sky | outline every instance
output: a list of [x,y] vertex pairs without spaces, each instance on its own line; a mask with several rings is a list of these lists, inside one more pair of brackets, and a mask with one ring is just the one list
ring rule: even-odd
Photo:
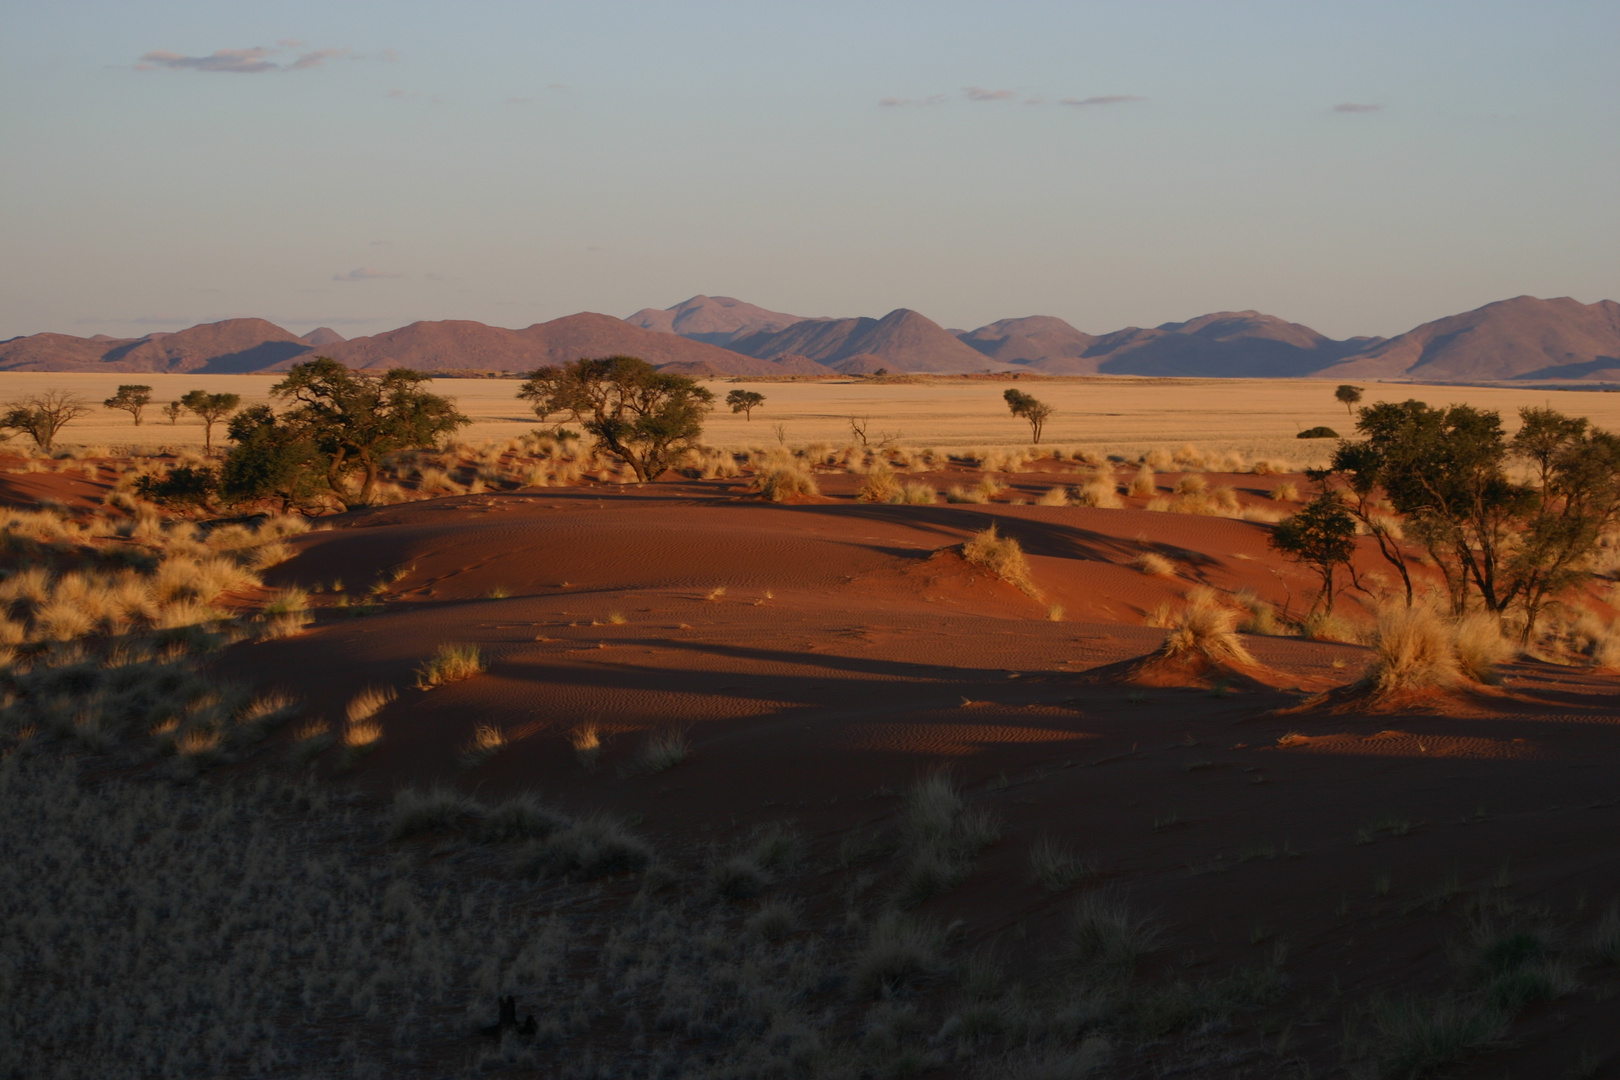
[[1055,315],[1090,333],[1251,308],[1334,335],[1385,334],[1516,294],[1620,300],[1620,5],[1612,1],[958,2],[523,2],[0,0],[0,338],[43,331],[132,336],[236,316],[262,316],[300,334],[324,324],[351,338],[423,319],[472,319],[515,328],[585,310],[622,316],[705,292],[803,316],[879,315],[908,306],[953,329],[1027,315]]

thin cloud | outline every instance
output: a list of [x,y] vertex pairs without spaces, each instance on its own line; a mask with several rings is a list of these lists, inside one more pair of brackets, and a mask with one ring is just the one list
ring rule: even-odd
[[992,90],[976,86],[965,88],[964,93],[967,99],[973,101],[994,101],[1011,99],[1017,96],[1015,91],[1009,90]]
[[284,63],[270,58],[286,49],[299,47],[286,39],[279,48],[259,46],[242,49],[222,49],[206,56],[188,56],[165,50],[154,50],[142,55],[135,69],[145,71],[161,69],[243,74],[274,73],[319,68],[328,60],[352,56],[350,49],[326,48],[305,52]]
[[1348,113],[1353,114],[1378,112],[1382,110],[1383,106],[1379,104],[1361,103],[1342,103],[1334,105],[1332,111],[1336,113]]
[[1077,107],[1105,106],[1144,100],[1141,96],[1133,95],[1102,95],[1083,98],[1066,98],[1059,101],[1061,105]]
[[879,100],[878,105],[884,107],[900,107],[914,105],[935,105],[944,103],[947,96],[941,93],[922,98],[887,97]]
[[351,282],[380,279],[394,279],[405,278],[405,274],[378,270],[367,267],[360,267],[346,273],[334,274],[331,280],[342,282]]

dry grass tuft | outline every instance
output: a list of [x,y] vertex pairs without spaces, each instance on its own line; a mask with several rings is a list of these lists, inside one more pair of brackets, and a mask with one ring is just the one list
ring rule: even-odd
[[1278,483],[1271,491],[1269,497],[1274,501],[1299,502],[1301,497],[1296,483],[1289,481]]
[[636,754],[635,765],[638,771],[650,774],[661,772],[680,764],[690,756],[691,748],[686,732],[679,728],[650,733]]
[[598,724],[586,723],[575,727],[569,733],[569,741],[581,766],[588,772],[595,772],[602,746]]
[[1145,574],[1157,577],[1172,578],[1176,576],[1175,564],[1165,557],[1153,552],[1142,552],[1132,558],[1129,564]]
[[502,750],[507,744],[505,733],[499,726],[487,724],[480,724],[475,727],[473,737],[463,749],[460,762],[464,768],[472,768]]
[[1144,463],[1131,481],[1129,492],[1133,497],[1150,498],[1156,495],[1158,490],[1157,486],[1156,475],[1151,465]]
[[857,491],[857,501],[872,503],[891,503],[900,501],[904,495],[904,491],[893,470],[887,465],[880,462],[871,469]]
[[478,647],[470,644],[447,643],[441,646],[436,654],[417,669],[417,687],[424,690],[459,681],[470,679],[484,673],[486,669]]
[[477,803],[450,788],[437,785],[427,789],[402,788],[395,795],[393,806],[393,818],[389,834],[390,839],[399,839],[422,832],[450,826],[477,810]]
[[1202,657],[1210,661],[1251,665],[1256,662],[1238,636],[1236,630],[1240,617],[1238,612],[1224,604],[1212,589],[1197,587],[1188,592],[1186,605],[1176,617],[1164,647],[1166,657]]
[[1069,948],[1071,955],[1080,965],[1120,977],[1128,977],[1138,961],[1160,948],[1161,932],[1151,921],[1133,914],[1124,892],[1109,888],[1087,893],[1076,903],[1071,916]]
[[1451,639],[1459,667],[1464,676],[1478,683],[1494,685],[1501,680],[1496,667],[1509,659],[1514,649],[1501,633],[1501,624],[1498,618],[1486,613],[1473,613],[1456,620],[1451,629]]
[[764,472],[756,476],[751,486],[770,502],[782,502],[795,497],[811,497],[820,495],[819,487],[813,475],[806,469],[799,467],[779,467]]
[[1371,643],[1375,656],[1363,679],[1378,694],[1446,687],[1456,684],[1463,677],[1445,619],[1431,608],[1423,605],[1408,607],[1398,604],[1387,604],[1379,610]]
[[1047,834],[1042,834],[1031,847],[1029,855],[1030,874],[1033,881],[1052,891],[1060,891],[1097,877],[1096,865],[1075,856],[1070,846],[1060,843]]
[[1067,489],[1061,485],[1049,488],[1037,500],[1036,505],[1051,507],[1061,507],[1070,505]]
[[1031,597],[1039,598],[1039,592],[1032,581],[1028,564],[1021,547],[1015,538],[999,536],[993,523],[989,528],[977,533],[962,546],[962,555],[969,563],[983,567],[1001,579],[1013,585]]

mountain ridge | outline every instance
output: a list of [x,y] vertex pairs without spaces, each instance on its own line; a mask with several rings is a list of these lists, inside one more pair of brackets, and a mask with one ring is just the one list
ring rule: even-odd
[[627,319],[587,311],[513,330],[468,320],[419,321],[390,331],[346,340],[326,326],[300,336],[263,319],[237,318],[133,338],[39,333],[0,341],[0,371],[211,373],[280,371],[311,355],[329,355],[358,370],[404,366],[426,371],[472,370],[522,372],[587,356],[634,354],[663,369],[700,376],[743,376],[1024,371],[1056,375],[1109,375],[1374,379],[1438,382],[1620,381],[1620,302],[1518,296],[1424,323],[1392,338],[1330,339],[1311,328],[1252,310],[1216,312],[1149,328],[1130,327],[1095,336],[1050,315],[1004,319],[967,331],[950,331],[912,309],[898,308],[881,317],[808,318],[777,312],[731,298],[699,295],[667,309],[642,309]]

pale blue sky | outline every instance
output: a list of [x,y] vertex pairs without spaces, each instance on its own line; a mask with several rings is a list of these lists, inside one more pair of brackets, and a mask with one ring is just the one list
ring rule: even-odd
[[1255,308],[1337,335],[1397,333],[1419,322],[1517,294],[1620,299],[1620,5],[1613,2],[941,2],[660,3],[406,2],[0,0],[0,337],[42,331],[131,335],[236,315],[260,315],[301,333],[324,322],[353,337],[420,319],[467,318],[516,327],[587,309],[621,316],[706,291],[804,315],[880,314],[905,305],[955,328],[1029,314],[1055,314],[1092,333],[1187,318],[1212,310]]

